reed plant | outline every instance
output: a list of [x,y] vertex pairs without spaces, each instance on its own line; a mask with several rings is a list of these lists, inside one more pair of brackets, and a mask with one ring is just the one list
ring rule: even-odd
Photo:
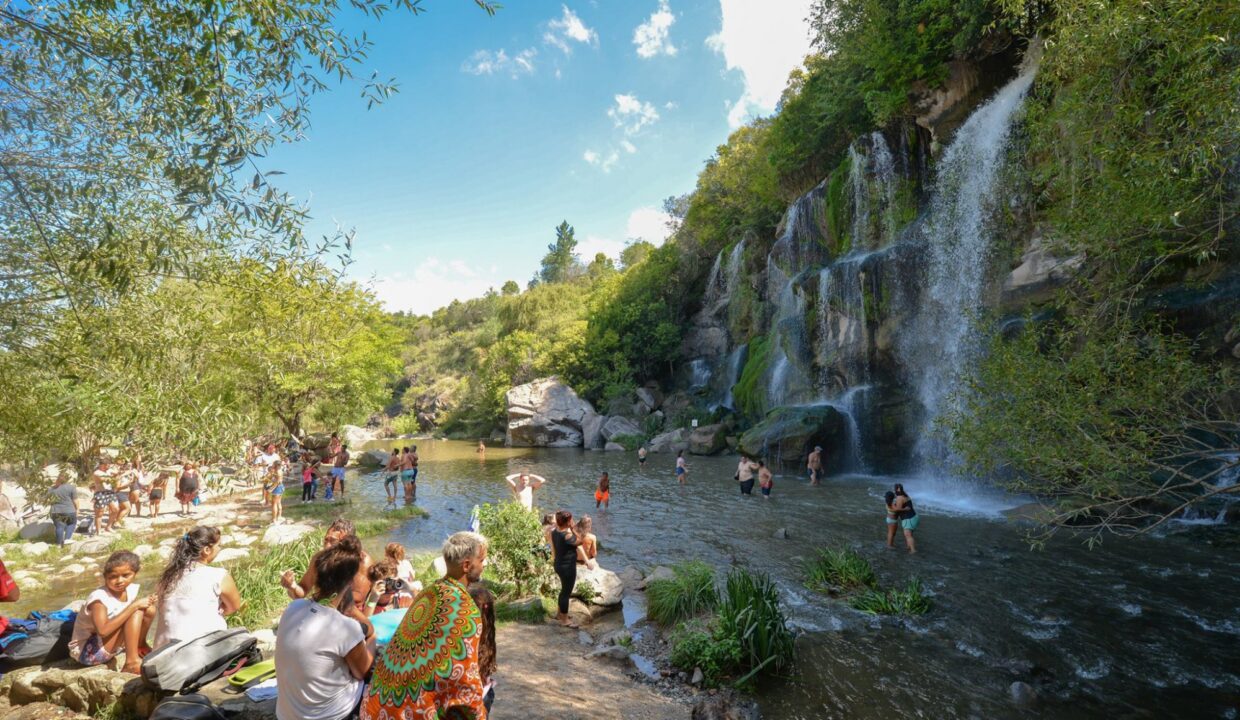
[[313,532],[296,541],[283,545],[263,547],[231,564],[229,570],[242,597],[242,605],[239,612],[229,617],[229,625],[245,627],[251,630],[270,627],[279,617],[290,601],[279,580],[285,570],[292,570],[296,577],[300,578],[309,566],[312,557],[322,546],[323,532]]
[[929,597],[924,593],[920,579],[912,578],[903,589],[893,589],[883,590],[874,588],[853,598],[851,602],[852,607],[863,612],[874,614],[899,615],[923,615],[931,609],[932,604]]
[[819,550],[816,555],[804,563],[803,569],[808,587],[821,592],[835,593],[865,588],[874,588],[877,584],[877,577],[869,561],[854,551],[846,548],[830,548]]
[[768,575],[737,568],[728,575],[718,612],[717,640],[728,643],[734,642],[739,648],[739,671],[745,674],[735,683],[741,686],[759,674],[778,672],[790,666],[795,654],[795,637],[787,623],[779,598],[778,590]]
[[702,561],[690,561],[673,566],[673,577],[651,581],[647,587],[647,612],[650,618],[665,628],[713,609],[718,605],[719,598],[715,585],[714,569]]

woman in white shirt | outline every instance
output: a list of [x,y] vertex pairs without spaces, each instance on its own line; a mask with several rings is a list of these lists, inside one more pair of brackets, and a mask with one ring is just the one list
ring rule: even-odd
[[309,596],[291,601],[280,619],[276,639],[277,696],[276,714],[277,720],[341,720],[351,716],[361,699],[364,687],[363,679],[374,661],[375,639],[365,640],[365,631],[357,620],[337,610],[336,596],[351,592],[350,586],[362,563],[362,547],[356,536],[348,536],[317,554],[314,560],[314,588]]
[[194,639],[227,627],[225,617],[234,613],[240,608],[241,602],[239,591],[226,569],[209,565],[220,551],[221,534],[217,527],[199,526],[186,533],[177,541],[172,555],[156,587],[158,622],[155,639],[155,649],[172,642]]

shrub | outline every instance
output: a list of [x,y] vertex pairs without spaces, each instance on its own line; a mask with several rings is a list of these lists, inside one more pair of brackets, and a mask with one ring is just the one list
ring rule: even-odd
[[644,442],[646,438],[641,435],[631,434],[614,436],[611,441],[623,446],[626,451],[636,451]]
[[699,620],[680,623],[670,637],[672,664],[687,671],[697,667],[702,670],[705,686],[710,687],[719,685],[724,678],[735,671],[741,661],[741,648],[735,637],[721,637],[712,626]]
[[853,599],[851,603],[852,607],[858,610],[873,614],[906,615],[923,615],[931,609],[931,601],[923,592],[919,579],[913,577],[903,590],[889,590],[871,589]]
[[574,587],[573,596],[588,604],[592,602],[596,596],[596,590],[592,584],[584,582],[578,582]]
[[532,624],[538,624],[544,622],[546,618],[556,612],[553,600],[541,596],[537,602],[513,602],[497,601],[495,606],[497,623],[518,622]]
[[415,435],[421,432],[421,427],[414,413],[406,413],[393,418],[391,428],[393,433],[397,435]]
[[647,588],[648,614],[651,619],[663,626],[671,626],[678,622],[695,616],[704,611],[712,609],[718,604],[718,594],[715,587],[715,577],[713,568],[702,561],[691,561],[673,566],[674,578],[651,581]]
[[716,640],[725,643],[735,642],[739,649],[739,671],[747,673],[735,683],[740,686],[759,674],[776,672],[791,665],[795,652],[795,637],[787,625],[785,616],[779,602],[778,590],[766,574],[737,569],[729,573],[719,607]]
[[824,549],[819,551],[815,557],[805,562],[804,569],[807,587],[824,592],[835,592],[860,588],[871,588],[876,586],[877,579],[869,561],[850,549]]
[[514,588],[514,596],[519,597],[531,593],[549,593],[554,583],[554,576],[538,516],[515,502],[505,502],[497,504],[485,504],[480,507],[481,532],[490,540],[488,563],[489,577],[502,583],[511,583]]

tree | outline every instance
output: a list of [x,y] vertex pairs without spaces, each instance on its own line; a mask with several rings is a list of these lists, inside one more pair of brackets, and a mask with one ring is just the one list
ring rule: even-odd
[[609,257],[605,253],[599,252],[595,256],[586,269],[586,274],[591,282],[595,282],[616,272],[615,262]]
[[621,270],[627,270],[639,264],[649,256],[651,252],[655,249],[654,245],[640,238],[628,242],[621,252],[620,257]]
[[543,257],[540,270],[537,279],[544,283],[563,282],[577,277],[581,273],[580,263],[575,250],[578,243],[575,238],[574,228],[564,221],[555,228],[556,236],[556,241],[548,245],[548,253]]
[[243,377],[242,390],[258,408],[279,420],[289,434],[301,435],[307,418],[314,417],[329,426],[348,420],[358,421],[385,404],[390,394],[389,384],[399,369],[396,331],[370,294],[355,284],[341,280],[316,263],[280,264],[273,268],[245,262],[233,273],[238,287],[217,290],[216,300],[225,308],[225,322],[235,350],[228,359]]
[[503,285],[501,289],[501,296],[508,297],[516,295],[520,293],[520,287],[514,280],[508,280]]

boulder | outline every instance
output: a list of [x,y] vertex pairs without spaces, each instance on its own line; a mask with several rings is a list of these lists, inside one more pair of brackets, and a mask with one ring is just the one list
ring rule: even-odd
[[87,570],[86,566],[78,563],[71,563],[61,569],[61,574],[68,576],[76,576],[84,574]]
[[263,535],[262,540],[264,544],[271,546],[285,545],[299,540],[306,535],[314,531],[314,527],[301,523],[269,526]]
[[48,552],[51,546],[46,542],[39,541],[26,544],[20,547],[24,553],[29,556],[40,556]]
[[690,685],[699,686],[704,682],[704,674],[700,667],[695,667],[690,681]]
[[62,706],[44,702],[38,702],[9,709],[0,716],[1,720],[90,720],[90,716],[81,714]]
[[644,589],[648,587],[650,583],[659,580],[671,580],[675,579],[675,574],[673,570],[664,566],[658,566],[652,570],[650,574],[645,577],[640,584],[639,588]]
[[[122,696],[133,686],[134,693],[140,691],[142,683],[132,675],[113,671],[104,666],[85,667],[64,659],[47,666],[34,666],[13,671],[6,676],[0,694],[7,690],[9,702],[14,705],[50,702],[77,712],[94,714],[122,700]],[[52,714],[37,717],[58,717]]]
[[511,447],[580,447],[583,443],[582,425],[586,419],[595,414],[594,407],[556,377],[540,379],[511,389],[506,393],[508,420],[506,442]]
[[603,449],[606,451],[619,451],[621,452],[625,451],[625,447],[617,443],[613,442],[607,442]]
[[701,426],[693,430],[689,437],[689,453],[697,455],[713,455],[723,451],[727,446],[728,427],[720,422],[719,424]]
[[582,421],[582,427],[583,447],[586,449],[596,449],[604,446],[604,441],[602,435],[602,428],[607,419],[606,416],[596,413],[591,413]]
[[622,416],[614,416],[608,418],[602,427],[601,432],[605,440],[610,441],[618,437],[625,436],[640,436],[644,435],[643,431],[634,421]]
[[224,563],[247,557],[251,554],[248,549],[242,548],[226,548],[219,551],[214,562]]
[[644,387],[640,387],[635,390],[635,394],[639,403],[643,405],[645,409],[643,414],[649,414],[658,409],[659,402],[655,397],[654,393]]
[[630,565],[625,568],[616,575],[626,588],[636,588],[640,586],[644,577],[642,571],[637,567]]
[[36,521],[28,524],[22,527],[19,532],[19,538],[27,540],[49,539],[54,538],[54,525],[49,521]]
[[366,467],[381,467],[386,465],[390,458],[390,454],[382,450],[366,450],[357,456],[357,464]]
[[842,413],[833,407],[825,405],[780,407],[773,410],[758,424],[742,435],[739,444],[740,451],[754,458],[765,458],[768,464],[775,467],[802,467],[809,453],[816,445],[824,448],[824,464],[826,472],[838,471],[844,464],[848,450],[848,428]]
[[689,432],[684,429],[675,429],[656,436],[648,442],[648,451],[652,453],[667,453],[684,451],[688,449],[688,444]]
[[624,584],[617,574],[600,566],[592,570],[580,565],[577,571],[577,585],[590,585],[594,591],[591,603],[595,605],[607,606],[620,605],[624,590]]
[[1019,310],[1030,304],[1043,302],[1053,297],[1055,290],[1069,280],[1084,261],[1080,255],[1063,258],[1052,255],[1040,236],[1035,235],[1022,256],[1021,263],[1003,280],[1001,304],[1006,310]]
[[354,425],[344,425],[339,432],[339,436],[342,442],[352,448],[356,448],[365,443],[379,439],[379,432]]

